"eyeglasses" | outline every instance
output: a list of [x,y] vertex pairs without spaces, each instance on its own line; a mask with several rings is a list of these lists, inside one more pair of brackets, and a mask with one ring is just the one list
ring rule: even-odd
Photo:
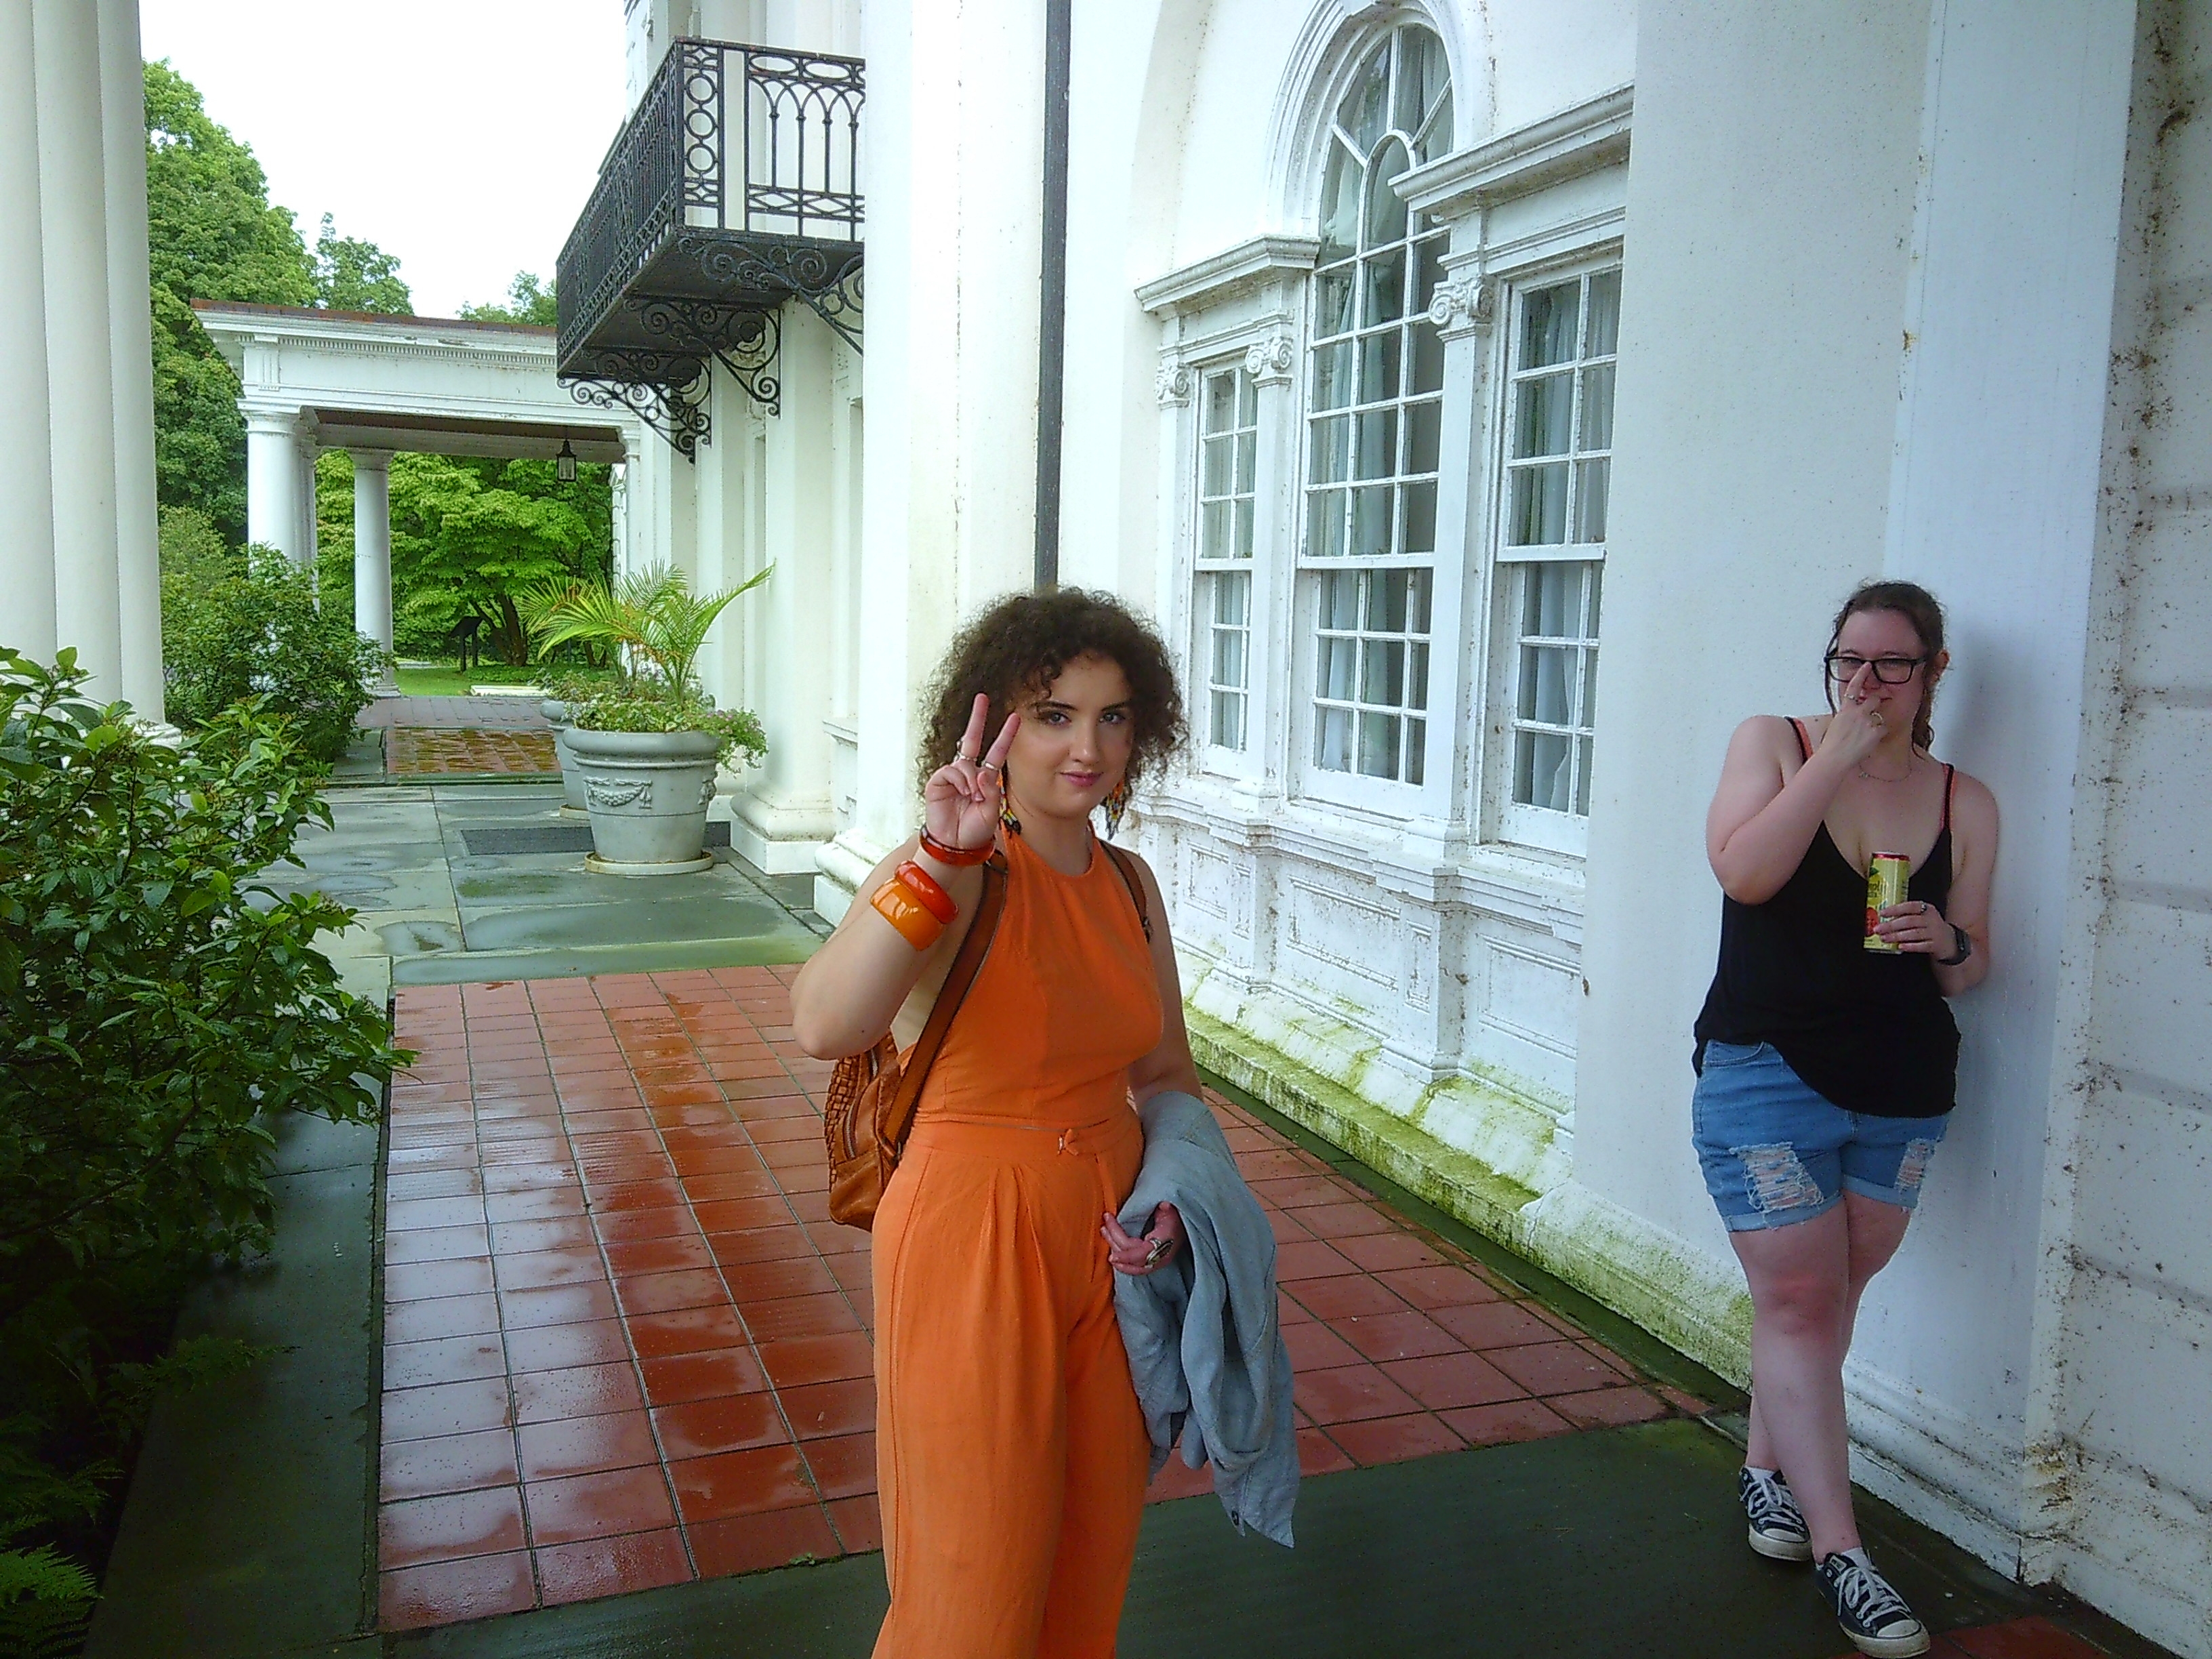
[[1915,671],[1929,660],[1925,657],[1886,656],[1869,659],[1835,651],[1826,655],[1825,661],[1830,678],[1838,684],[1848,684],[1863,668],[1871,666],[1875,679],[1883,684],[1897,685],[1909,683]]

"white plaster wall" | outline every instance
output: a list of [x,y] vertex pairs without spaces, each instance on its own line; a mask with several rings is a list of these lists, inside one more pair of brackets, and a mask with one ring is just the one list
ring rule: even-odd
[[2104,518],[2091,599],[2085,740],[2077,782],[2065,1000],[2075,1066],[2060,1074],[2045,1170],[2046,1246],[2038,1304],[2039,1365],[2029,1426],[2042,1487],[2037,1527],[2024,1552],[2032,1576],[2056,1577],[2185,1655],[2212,1654],[2212,1460],[2197,1420],[2212,1392],[2212,1236],[2203,1227],[2201,1195],[2212,1175],[2212,1058],[2202,1013],[2212,1002],[2212,562],[2207,562],[2202,476],[2212,415],[2212,337],[2196,305],[2212,264],[2211,130],[2196,115],[2212,59],[2212,10],[2197,0],[2168,0],[2141,8],[2104,457]]
[[1827,617],[1853,581],[1881,567],[1929,15],[1925,0],[1893,0],[1844,15],[1813,5],[1729,13],[1696,4],[1647,4],[1639,17],[1612,510],[1589,846],[1577,1129],[1577,1183],[1720,1262],[1729,1253],[1689,1149],[1690,1027],[1711,977],[1720,897],[1704,862],[1703,817],[1730,732],[1752,712],[1817,710]]

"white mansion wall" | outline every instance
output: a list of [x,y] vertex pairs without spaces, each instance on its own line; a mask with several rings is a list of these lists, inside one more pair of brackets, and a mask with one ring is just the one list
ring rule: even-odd
[[2128,210],[2113,325],[2113,362],[2086,693],[2090,712],[2076,786],[2075,878],[2062,890],[2069,908],[2069,1036],[2078,1042],[2078,1068],[2059,1073],[2045,1171],[2046,1237],[2037,1335],[2046,1349],[2029,1408],[2036,1466],[2051,1471],[2025,1553],[2032,1576],[2055,1577],[2185,1654],[2212,1654],[2212,1449],[2201,1420],[2212,1391],[2212,1233],[2203,1224],[2203,1195],[2212,1179],[2212,1054],[2203,1017],[2212,998],[2212,556],[2208,556],[2206,455],[2212,453],[2212,325],[2198,299],[2212,270],[2212,126],[2197,112],[2212,62],[2212,7],[2199,0],[2143,5],[2127,171]]

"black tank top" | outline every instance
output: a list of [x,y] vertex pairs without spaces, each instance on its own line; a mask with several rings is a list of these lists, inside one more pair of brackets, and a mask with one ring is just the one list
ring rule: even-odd
[[[1835,844],[1824,821],[1788,883],[1763,904],[1744,904],[1724,896],[1717,970],[1696,1025],[1693,1064],[1702,1072],[1705,1043],[1771,1044],[1805,1085],[1838,1107],[1870,1116],[1921,1117],[1945,1114],[1954,1105],[1959,1032],[1927,955],[1872,953],[1863,948],[1867,881]],[[1952,876],[1951,801],[1956,773],[1947,764],[1942,828],[1924,865],[1910,876],[1907,896],[1946,908]],[[1807,734],[1792,720],[1801,750],[1809,758]]]

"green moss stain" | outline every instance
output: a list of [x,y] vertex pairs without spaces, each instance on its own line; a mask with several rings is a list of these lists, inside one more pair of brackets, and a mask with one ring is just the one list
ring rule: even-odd
[[1402,1116],[1366,1098],[1366,1086],[1383,1051],[1370,1032],[1320,1015],[1307,1015],[1295,1027],[1301,1048],[1328,1057],[1327,1073],[1192,1006],[1185,1010],[1193,1053],[1200,1066],[1235,1085],[1407,1191],[1621,1316],[1664,1344],[1735,1384],[1747,1379],[1751,1309],[1748,1296],[1715,1277],[1715,1264],[1696,1253],[1670,1249],[1631,1218],[1594,1207],[1554,1221],[1531,1209],[1539,1190],[1444,1140],[1425,1125],[1440,1107],[1490,1123],[1510,1119],[1509,1133],[1534,1166],[1548,1160],[1560,1135],[1559,1113],[1525,1085],[1483,1073],[1432,1083]]

